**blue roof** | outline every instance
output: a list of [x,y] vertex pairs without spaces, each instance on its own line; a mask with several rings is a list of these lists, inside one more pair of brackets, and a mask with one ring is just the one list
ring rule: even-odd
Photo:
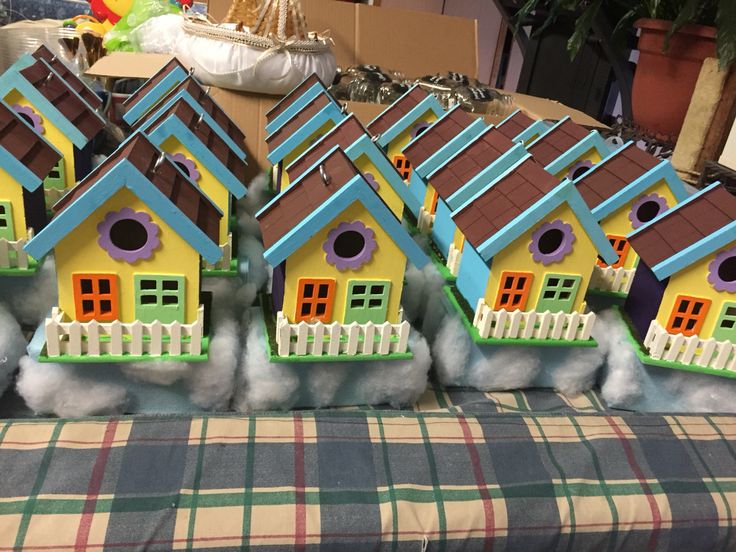
[[[604,159],[610,155],[611,150],[602,137],[595,129],[584,138],[577,143],[546,166],[545,169],[552,174],[556,174],[572,163],[581,156],[591,149],[595,149],[601,158]],[[530,147],[534,144],[533,142]]]
[[[424,98],[409,111],[378,137],[378,143],[381,147],[385,147],[400,134],[405,130],[413,125],[422,115],[428,111],[432,112],[438,117],[442,116],[444,111],[435,96],[429,94]],[[399,102],[406,96],[412,92],[419,85],[414,85],[403,95],[387,108],[384,112],[392,109],[395,104]],[[372,123],[383,115],[380,115],[368,125],[369,129]]]
[[[334,98],[328,91],[324,84],[319,79],[315,83],[306,90],[287,107],[283,112],[278,115],[269,123],[265,127],[266,134],[269,135],[276,131],[280,128],[297,113],[318,96],[323,93],[327,95],[331,102],[338,104]],[[301,83],[293,90],[273,106],[272,109],[277,109],[281,103],[301,85]]]
[[127,159],[122,158],[76,199],[54,217],[49,224],[23,248],[34,258],[42,258],[60,241],[91,215],[117,192],[123,188],[129,188],[207,261],[214,264],[221,256],[219,246],[214,242],[155,186]]
[[[132,126],[174,88],[184,80],[190,73],[181,66],[177,64],[174,68],[165,75],[151,90],[128,109],[123,116],[123,120],[127,123]],[[137,94],[143,88],[149,83],[144,83],[133,95]]]
[[484,131],[488,127],[482,117],[474,121],[444,145],[420,165],[414,169],[425,181],[431,173],[441,166],[445,164],[450,157],[466,146]]

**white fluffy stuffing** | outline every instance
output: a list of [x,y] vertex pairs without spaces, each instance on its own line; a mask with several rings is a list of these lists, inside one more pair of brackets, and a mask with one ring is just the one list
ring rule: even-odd
[[606,356],[606,369],[601,382],[601,393],[604,400],[613,405],[629,404],[639,400],[643,392],[643,379],[645,375],[643,368],[628,338],[625,323],[616,310],[608,309],[597,314],[596,324],[594,328],[593,335]]
[[[571,348],[565,361],[556,369],[552,371],[550,375],[555,389],[567,395],[574,396],[590,389],[595,385],[600,371],[605,361],[605,352],[599,348]],[[544,360],[540,355],[540,361],[543,365]]]
[[18,366],[21,357],[25,355],[26,346],[27,344],[20,327],[18,323],[15,319],[1,303],[0,306],[0,396],[11,383],[13,373]]
[[58,304],[57,286],[54,262],[52,258],[47,257],[45,261],[36,274],[30,277],[18,278],[4,278],[0,293],[0,301],[5,301],[8,308],[21,325],[34,327],[44,320],[54,305]]

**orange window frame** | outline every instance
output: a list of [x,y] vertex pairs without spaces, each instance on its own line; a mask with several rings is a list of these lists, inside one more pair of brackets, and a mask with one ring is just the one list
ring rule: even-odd
[[[95,320],[105,323],[119,319],[119,301],[117,275],[113,273],[76,273],[72,275],[75,306],[77,320],[83,322]],[[103,308],[105,302],[109,303],[109,308]],[[88,281],[88,286],[83,285]]]
[[[630,244],[624,236],[614,235],[607,235],[610,244],[619,256],[618,261],[610,266],[612,268],[619,268],[623,266],[630,251]],[[599,257],[597,261],[598,267],[605,268],[609,266]]]
[[430,204],[430,214],[435,214],[437,208],[439,196],[438,192],[436,190],[432,192],[432,196]]
[[501,276],[494,306],[494,310],[499,310],[504,309],[508,311],[520,310],[524,311],[526,306],[534,276],[531,272],[517,272],[503,271]]
[[700,332],[712,302],[708,299],[685,295],[678,295],[675,301],[675,305],[670,315],[666,328],[667,332],[673,334],[680,333],[686,336],[696,335]]
[[300,278],[298,282],[298,290],[296,310],[294,318],[296,322],[318,320],[322,322],[327,322],[331,319],[333,311],[336,281],[333,279]]
[[409,181],[413,170],[411,164],[405,155],[398,154],[393,157],[393,164],[396,169],[399,173],[403,180],[407,182]]

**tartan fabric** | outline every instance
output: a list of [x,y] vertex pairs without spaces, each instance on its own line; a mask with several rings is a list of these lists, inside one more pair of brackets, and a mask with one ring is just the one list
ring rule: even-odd
[[574,413],[523,414],[366,411],[321,411],[249,416],[146,417],[74,420],[0,421],[0,550],[240,550],[420,550],[425,543],[429,550],[724,550],[736,548],[736,416],[578,414]]

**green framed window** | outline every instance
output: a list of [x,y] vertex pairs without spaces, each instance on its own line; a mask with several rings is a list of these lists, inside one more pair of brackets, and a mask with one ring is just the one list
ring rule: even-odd
[[57,164],[53,168],[45,179],[43,184],[45,189],[58,189],[62,190],[65,189],[65,171],[64,158],[61,158]]
[[158,319],[161,323],[170,323],[176,321],[184,323],[185,317],[185,276],[151,275],[134,275],[135,297],[135,307],[136,319],[148,324]]
[[347,301],[345,319],[346,324],[356,322],[363,324],[368,322],[381,323],[386,321],[388,305],[390,294],[391,282],[387,280],[350,280],[348,286]]
[[581,276],[558,274],[546,274],[536,309],[539,313],[546,311],[557,312],[561,311],[567,313],[573,312],[572,311],[582,278]]
[[736,343],[736,302],[726,302],[721,312],[714,331],[712,337],[718,341],[730,341]]
[[12,214],[12,203],[5,201],[0,201],[0,238],[3,238],[9,241],[15,241],[15,235]]

